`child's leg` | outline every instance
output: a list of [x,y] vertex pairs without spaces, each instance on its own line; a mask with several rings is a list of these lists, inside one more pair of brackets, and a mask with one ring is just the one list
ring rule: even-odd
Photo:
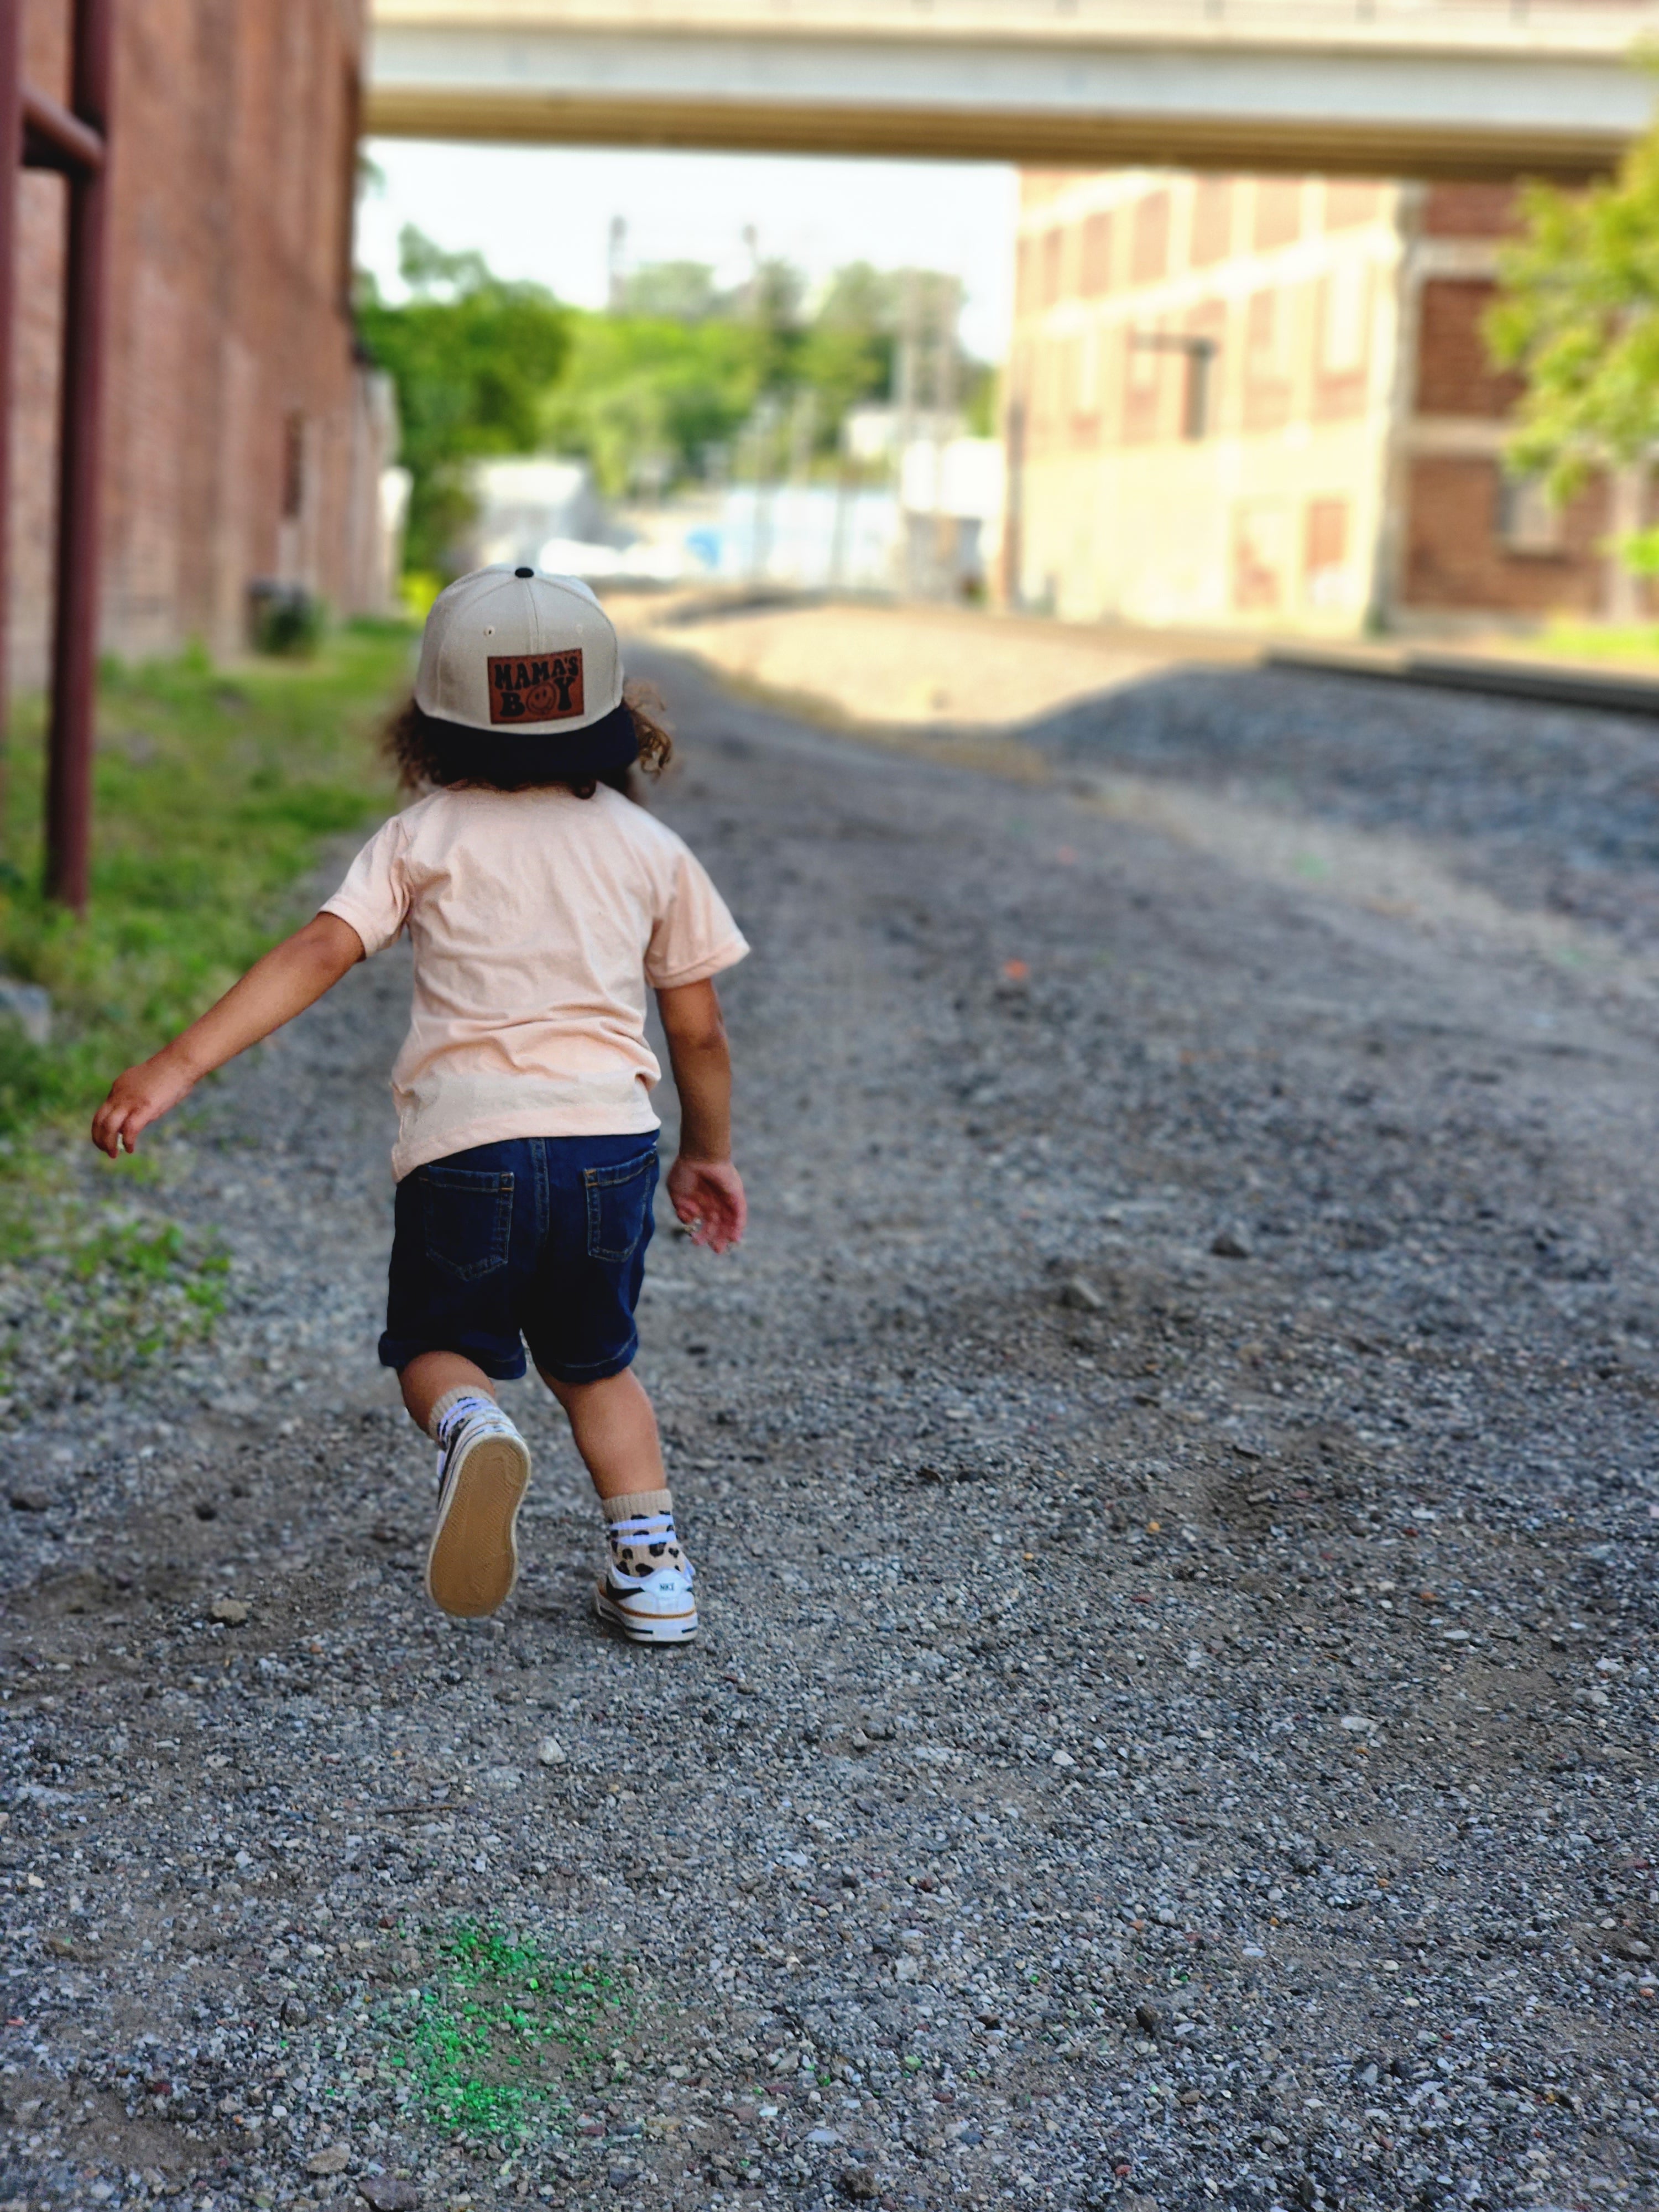
[[630,1367],[603,1380],[584,1383],[566,1383],[544,1374],[543,1378],[570,1419],[574,1439],[601,1500],[665,1491],[666,1483],[656,1420],[649,1397]]
[[445,1351],[434,1351],[418,1354],[400,1370],[399,1379],[404,1406],[418,1426],[433,1435],[433,1416],[441,1400],[458,1391],[495,1400],[495,1384],[477,1366],[463,1356]]
[[653,1409],[648,1396],[630,1368],[600,1381],[572,1385],[543,1375],[571,1421],[574,1438],[593,1480],[605,1520],[611,1567],[595,1592],[598,1612],[635,1641],[679,1642],[696,1635],[698,1621],[692,1591],[693,1571],[678,1542]]
[[514,1425],[498,1409],[494,1383],[474,1363],[458,1354],[435,1350],[418,1354],[399,1371],[405,1408],[439,1446],[440,1491],[438,1516],[428,1557],[427,1588],[434,1602],[452,1616],[471,1617],[492,1613],[506,1601],[518,1577],[515,1520],[530,1474],[530,1455]]

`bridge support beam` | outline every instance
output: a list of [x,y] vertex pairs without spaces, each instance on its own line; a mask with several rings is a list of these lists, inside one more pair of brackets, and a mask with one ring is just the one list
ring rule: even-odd
[[571,21],[493,27],[432,5],[380,0],[372,44],[365,125],[378,135],[1004,160],[1040,166],[1153,166],[1451,179],[1583,178],[1610,168],[1654,108],[1653,81],[1619,49],[1577,52],[1503,38],[1490,51],[1407,46],[1399,40],[1299,44],[1291,37],[1155,38],[1081,43],[977,40],[949,33],[710,32],[648,25],[582,27],[576,9],[539,11]]

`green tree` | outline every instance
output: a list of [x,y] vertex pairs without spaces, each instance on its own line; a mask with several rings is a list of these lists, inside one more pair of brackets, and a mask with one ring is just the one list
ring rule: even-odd
[[[1497,364],[1518,372],[1524,384],[1506,459],[1515,473],[1543,477],[1553,497],[1563,501],[1594,474],[1643,462],[1659,440],[1659,125],[1630,149],[1615,179],[1577,193],[1535,184],[1522,192],[1522,231],[1499,255],[1499,296],[1486,319],[1486,342]],[[1644,532],[1623,538],[1619,550],[1632,567],[1659,568],[1659,532]]]
[[624,276],[613,305],[616,313],[630,317],[685,323],[702,323],[726,311],[730,304],[716,286],[714,270],[707,264],[678,260],[641,264]]
[[587,459],[601,490],[613,496],[704,473],[711,449],[727,444],[752,409],[761,387],[762,358],[750,325],[726,319],[686,323],[649,318],[595,313],[574,318],[571,351],[563,374],[541,400],[537,443],[545,448]]
[[570,344],[570,314],[541,286],[500,279],[477,252],[447,252],[410,226],[400,234],[400,270],[410,297],[395,305],[384,300],[371,277],[363,279],[357,307],[359,330],[369,354],[394,380],[402,422],[402,457],[413,478],[406,556],[410,568],[448,571],[454,540],[471,514],[466,465],[482,455],[527,453],[538,445],[544,395],[565,364]]

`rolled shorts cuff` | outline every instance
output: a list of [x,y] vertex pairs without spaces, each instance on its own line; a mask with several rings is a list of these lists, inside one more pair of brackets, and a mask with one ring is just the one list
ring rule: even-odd
[[599,1361],[584,1364],[545,1359],[532,1352],[538,1372],[543,1377],[568,1384],[579,1384],[606,1380],[631,1366],[639,1349],[637,1332],[628,1344],[615,1354]]
[[502,1352],[497,1346],[467,1340],[464,1335],[441,1340],[412,1336],[397,1337],[386,1331],[379,1339],[378,1355],[380,1364],[399,1372],[413,1359],[428,1352],[445,1352],[468,1359],[494,1381],[514,1381],[524,1378],[528,1360],[521,1346],[510,1352]]

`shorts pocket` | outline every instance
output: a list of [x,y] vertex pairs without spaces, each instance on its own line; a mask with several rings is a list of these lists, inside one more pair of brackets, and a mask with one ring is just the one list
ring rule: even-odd
[[428,1165],[415,1171],[421,1192],[424,1247],[428,1259],[463,1280],[474,1280],[507,1265],[509,1251],[514,1183],[513,1173]]
[[586,1169],[583,1177],[586,1195],[587,1254],[591,1258],[615,1264],[631,1259],[647,1231],[658,1176],[658,1154],[653,1150],[613,1166]]

